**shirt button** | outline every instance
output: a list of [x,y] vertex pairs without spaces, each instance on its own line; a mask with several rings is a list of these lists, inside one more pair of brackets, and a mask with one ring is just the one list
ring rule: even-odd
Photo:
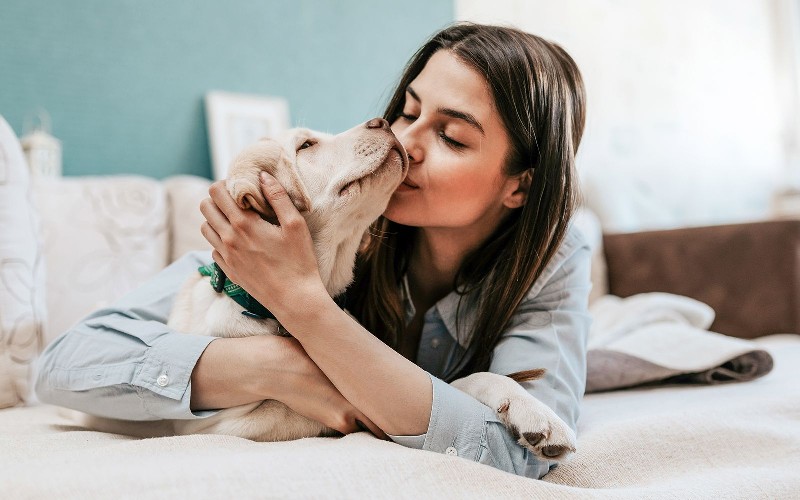
[[434,349],[438,347],[440,343],[440,340],[437,338],[433,338],[435,339],[432,339],[430,344],[433,349],[434,347]]
[[447,455],[454,456],[458,456],[458,454],[457,450],[453,447],[448,447],[445,452]]
[[169,379],[167,375],[166,374],[162,374],[157,378],[156,382],[159,386],[163,387],[167,385],[169,381]]

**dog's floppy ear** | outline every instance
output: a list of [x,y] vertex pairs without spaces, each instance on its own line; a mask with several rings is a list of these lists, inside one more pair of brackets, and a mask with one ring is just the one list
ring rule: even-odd
[[311,210],[311,201],[289,155],[294,152],[288,152],[277,140],[265,138],[243,150],[233,161],[228,174],[226,185],[231,195],[241,208],[256,210],[264,219],[277,224],[275,213],[263,196],[259,181],[260,172],[265,171],[274,176],[284,188],[296,208],[301,212]]

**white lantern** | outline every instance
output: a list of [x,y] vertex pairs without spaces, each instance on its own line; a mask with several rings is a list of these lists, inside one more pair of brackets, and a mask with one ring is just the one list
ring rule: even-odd
[[26,119],[26,135],[20,139],[22,147],[27,159],[32,178],[53,177],[60,177],[62,173],[62,151],[61,142],[50,134],[50,116],[42,109],[37,115],[40,124],[31,129]]

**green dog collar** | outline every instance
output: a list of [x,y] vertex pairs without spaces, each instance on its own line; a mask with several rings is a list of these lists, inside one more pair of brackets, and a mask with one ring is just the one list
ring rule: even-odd
[[258,319],[276,319],[272,313],[255,299],[240,286],[230,281],[215,261],[214,263],[197,268],[201,275],[210,277],[211,286],[219,293],[223,292],[230,297],[245,309],[241,314]]
[[[198,268],[198,270],[202,276],[209,276],[212,288],[218,293],[224,293],[230,297],[245,309],[242,313],[243,315],[257,319],[277,319],[270,311],[255,299],[240,286],[229,280],[216,262],[212,262],[214,263]],[[343,293],[333,299],[341,309],[346,309],[346,294]]]

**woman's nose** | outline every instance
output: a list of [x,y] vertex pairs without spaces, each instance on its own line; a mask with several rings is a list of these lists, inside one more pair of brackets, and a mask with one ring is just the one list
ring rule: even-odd
[[380,128],[389,130],[390,126],[388,121],[380,117],[376,117],[366,122],[366,127],[370,129],[378,129]]
[[410,161],[412,164],[421,162],[424,156],[420,142],[414,133],[410,132],[411,127],[404,127],[398,130],[394,130],[395,135],[405,149]]

